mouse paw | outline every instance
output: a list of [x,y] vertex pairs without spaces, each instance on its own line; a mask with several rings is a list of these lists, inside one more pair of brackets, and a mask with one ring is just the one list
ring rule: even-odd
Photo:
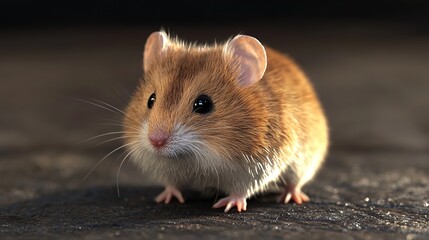
[[184,199],[180,191],[176,187],[169,185],[165,187],[164,191],[157,196],[154,200],[158,203],[164,202],[166,204],[170,203],[170,202],[173,197],[174,196],[180,203],[184,203]]
[[309,201],[310,199],[308,196],[299,189],[292,185],[290,185],[286,187],[284,192],[277,198],[277,202],[286,204],[292,200],[297,204],[301,204]]
[[230,196],[220,199],[218,202],[213,205],[213,208],[218,208],[225,207],[224,213],[225,211],[225,213],[229,211],[232,207],[236,206],[238,212],[245,211],[246,211],[247,207],[247,204],[246,199],[247,198],[234,195],[230,195]]

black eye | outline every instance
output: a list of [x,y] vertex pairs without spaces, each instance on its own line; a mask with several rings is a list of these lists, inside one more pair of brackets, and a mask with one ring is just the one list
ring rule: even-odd
[[148,101],[147,105],[150,110],[153,106],[156,99],[156,96],[154,92],[149,98]]
[[193,107],[193,112],[201,114],[206,114],[212,111],[213,107],[213,103],[209,96],[205,95],[200,95],[195,101]]

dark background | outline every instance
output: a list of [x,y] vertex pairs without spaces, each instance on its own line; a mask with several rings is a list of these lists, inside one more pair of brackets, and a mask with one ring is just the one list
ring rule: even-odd
[[[429,233],[429,19],[429,1],[291,1],[282,3],[263,1],[257,3],[221,1],[206,2],[198,1],[167,3],[163,1],[1,1],[0,9],[0,239],[32,238],[47,239],[67,238],[104,239],[116,238],[133,239],[221,238],[362,239],[428,239]],[[153,185],[128,161],[123,165],[117,182],[116,176],[123,157],[123,150],[112,153],[102,163],[96,164],[123,142],[113,134],[87,141],[83,140],[105,133],[120,131],[122,115],[83,102],[103,101],[121,109],[125,107],[142,74],[142,52],[146,38],[161,27],[186,40],[211,43],[224,40],[239,33],[255,36],[262,42],[290,55],[311,79],[325,109],[330,124],[331,148],[325,164],[315,179],[303,188],[312,201],[304,206],[275,204],[273,195],[261,196],[249,200],[248,212],[227,214],[211,208],[215,198],[203,198],[197,193],[185,191],[186,204],[173,203],[167,206],[154,204],[152,198],[163,189]],[[95,170],[83,181],[84,176],[95,166]]]
[[371,1],[367,0],[355,1],[318,1],[314,0],[292,1],[257,1],[253,3],[246,1],[185,1],[168,3],[164,1],[84,1],[80,0],[72,1],[38,1],[22,0],[20,1],[1,1],[0,6],[0,22],[3,27],[56,26],[58,27],[94,24],[104,25],[131,24],[135,25],[144,24],[150,24],[167,25],[179,22],[195,24],[213,24],[237,22],[258,21],[268,22],[273,21],[299,19],[304,21],[331,20],[339,21],[352,20],[390,21],[403,22],[427,26],[429,18],[427,12],[429,8],[429,2],[422,0],[385,0]]

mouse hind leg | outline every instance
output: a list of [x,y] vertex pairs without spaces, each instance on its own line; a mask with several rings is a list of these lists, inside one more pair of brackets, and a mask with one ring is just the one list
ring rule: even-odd
[[301,190],[304,185],[313,178],[315,174],[320,166],[322,161],[320,158],[324,154],[319,154],[311,159],[307,159],[299,165],[293,164],[285,171],[284,175],[284,179],[283,183],[284,185],[282,194],[278,197],[277,202],[286,204],[293,200],[297,204],[301,204],[307,202],[311,199]]
[[174,196],[180,203],[184,203],[185,202],[183,197],[179,189],[174,186],[170,185],[167,185],[162,193],[161,193],[154,199],[157,203],[161,203],[164,202],[165,204],[169,204],[171,200],[172,200]]
[[292,171],[286,171],[285,176],[283,183],[283,190],[279,197],[277,198],[277,202],[286,204],[292,201],[299,205],[306,202],[309,202],[310,199],[307,194],[303,193],[301,189],[305,183],[310,179],[308,178],[304,178],[297,176],[296,172]]
[[294,184],[286,184],[283,191],[279,197],[277,198],[277,202],[286,204],[290,202],[292,200],[297,204],[301,204],[309,201],[311,199],[305,193],[301,191],[300,187],[298,187]]

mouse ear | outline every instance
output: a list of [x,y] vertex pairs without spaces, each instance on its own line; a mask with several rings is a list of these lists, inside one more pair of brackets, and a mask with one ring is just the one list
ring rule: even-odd
[[267,65],[267,58],[266,54],[265,49],[261,43],[255,38],[250,36],[242,35],[238,35],[229,43],[229,47],[232,51],[234,56],[237,60],[240,68],[240,73],[238,83],[243,86],[247,86],[252,84],[260,80],[263,76],[265,72]]
[[143,57],[143,65],[144,71],[147,71],[154,62],[158,59],[161,54],[167,47],[169,41],[168,37],[166,33],[162,31],[158,31],[160,32],[153,32],[148,38],[145,45]]

